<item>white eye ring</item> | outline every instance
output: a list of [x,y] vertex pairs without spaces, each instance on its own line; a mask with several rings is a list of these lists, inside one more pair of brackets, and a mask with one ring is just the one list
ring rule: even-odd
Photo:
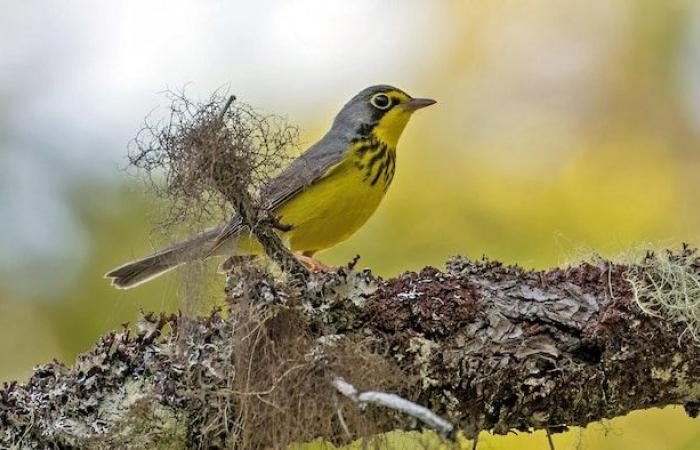
[[376,108],[381,110],[385,110],[391,107],[392,103],[390,97],[385,94],[380,93],[375,95],[370,99],[370,103]]

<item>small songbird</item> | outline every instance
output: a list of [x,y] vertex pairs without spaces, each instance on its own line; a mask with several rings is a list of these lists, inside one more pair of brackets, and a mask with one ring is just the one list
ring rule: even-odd
[[[348,238],[362,226],[376,210],[393,179],[396,162],[396,145],[413,112],[437,102],[431,99],[411,97],[402,90],[386,85],[377,85],[365,89],[353,97],[338,113],[326,135],[296,159],[278,176],[274,178],[260,190],[260,198],[272,214],[287,231],[278,231],[282,240],[295,254],[300,261],[312,268],[324,267],[312,257],[317,252],[332,247]],[[262,249],[240,219],[234,218],[229,222],[207,230],[189,239],[177,243],[154,254],[118,267],[106,274],[115,287],[125,289],[144,283],[184,263],[212,256],[244,256],[261,254]]]

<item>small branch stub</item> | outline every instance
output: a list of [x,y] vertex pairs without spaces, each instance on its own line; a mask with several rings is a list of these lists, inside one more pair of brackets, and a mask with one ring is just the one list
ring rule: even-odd
[[433,429],[439,432],[442,436],[450,439],[454,439],[454,435],[455,427],[450,423],[424,407],[394,394],[371,391],[359,392],[354,386],[347,382],[343,378],[337,377],[332,380],[333,386],[337,389],[339,393],[350,399],[361,407],[365,404],[371,403],[398,411],[416,419]]

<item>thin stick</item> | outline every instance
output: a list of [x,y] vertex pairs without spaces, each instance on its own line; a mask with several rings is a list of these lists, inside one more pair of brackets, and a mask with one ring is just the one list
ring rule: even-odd
[[354,386],[347,382],[343,378],[337,377],[332,380],[333,386],[342,394],[360,405],[368,403],[371,403],[397,410],[419,420],[431,428],[439,432],[445,437],[452,439],[455,428],[451,423],[440,417],[428,409],[394,394],[373,391],[359,392]]
[[227,100],[222,109],[219,116],[219,121],[222,121],[227,111],[230,107],[231,104],[236,100],[236,96],[235,95],[231,95]]
[[342,413],[342,409],[338,405],[337,411],[337,415],[342,428],[348,438],[351,438],[352,436],[346,423],[344,419],[344,417]]
[[546,428],[545,429],[549,447],[549,450],[555,450],[555,447],[553,441],[552,436],[548,427]]

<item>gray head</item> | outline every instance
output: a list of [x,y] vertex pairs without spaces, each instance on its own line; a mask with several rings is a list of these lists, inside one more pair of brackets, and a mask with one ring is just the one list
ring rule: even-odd
[[390,132],[394,127],[399,135],[415,110],[437,103],[433,100],[424,98],[413,98],[401,89],[388,85],[375,85],[361,91],[345,104],[334,120],[331,132],[360,138],[369,136],[377,127],[382,128],[384,132]]

